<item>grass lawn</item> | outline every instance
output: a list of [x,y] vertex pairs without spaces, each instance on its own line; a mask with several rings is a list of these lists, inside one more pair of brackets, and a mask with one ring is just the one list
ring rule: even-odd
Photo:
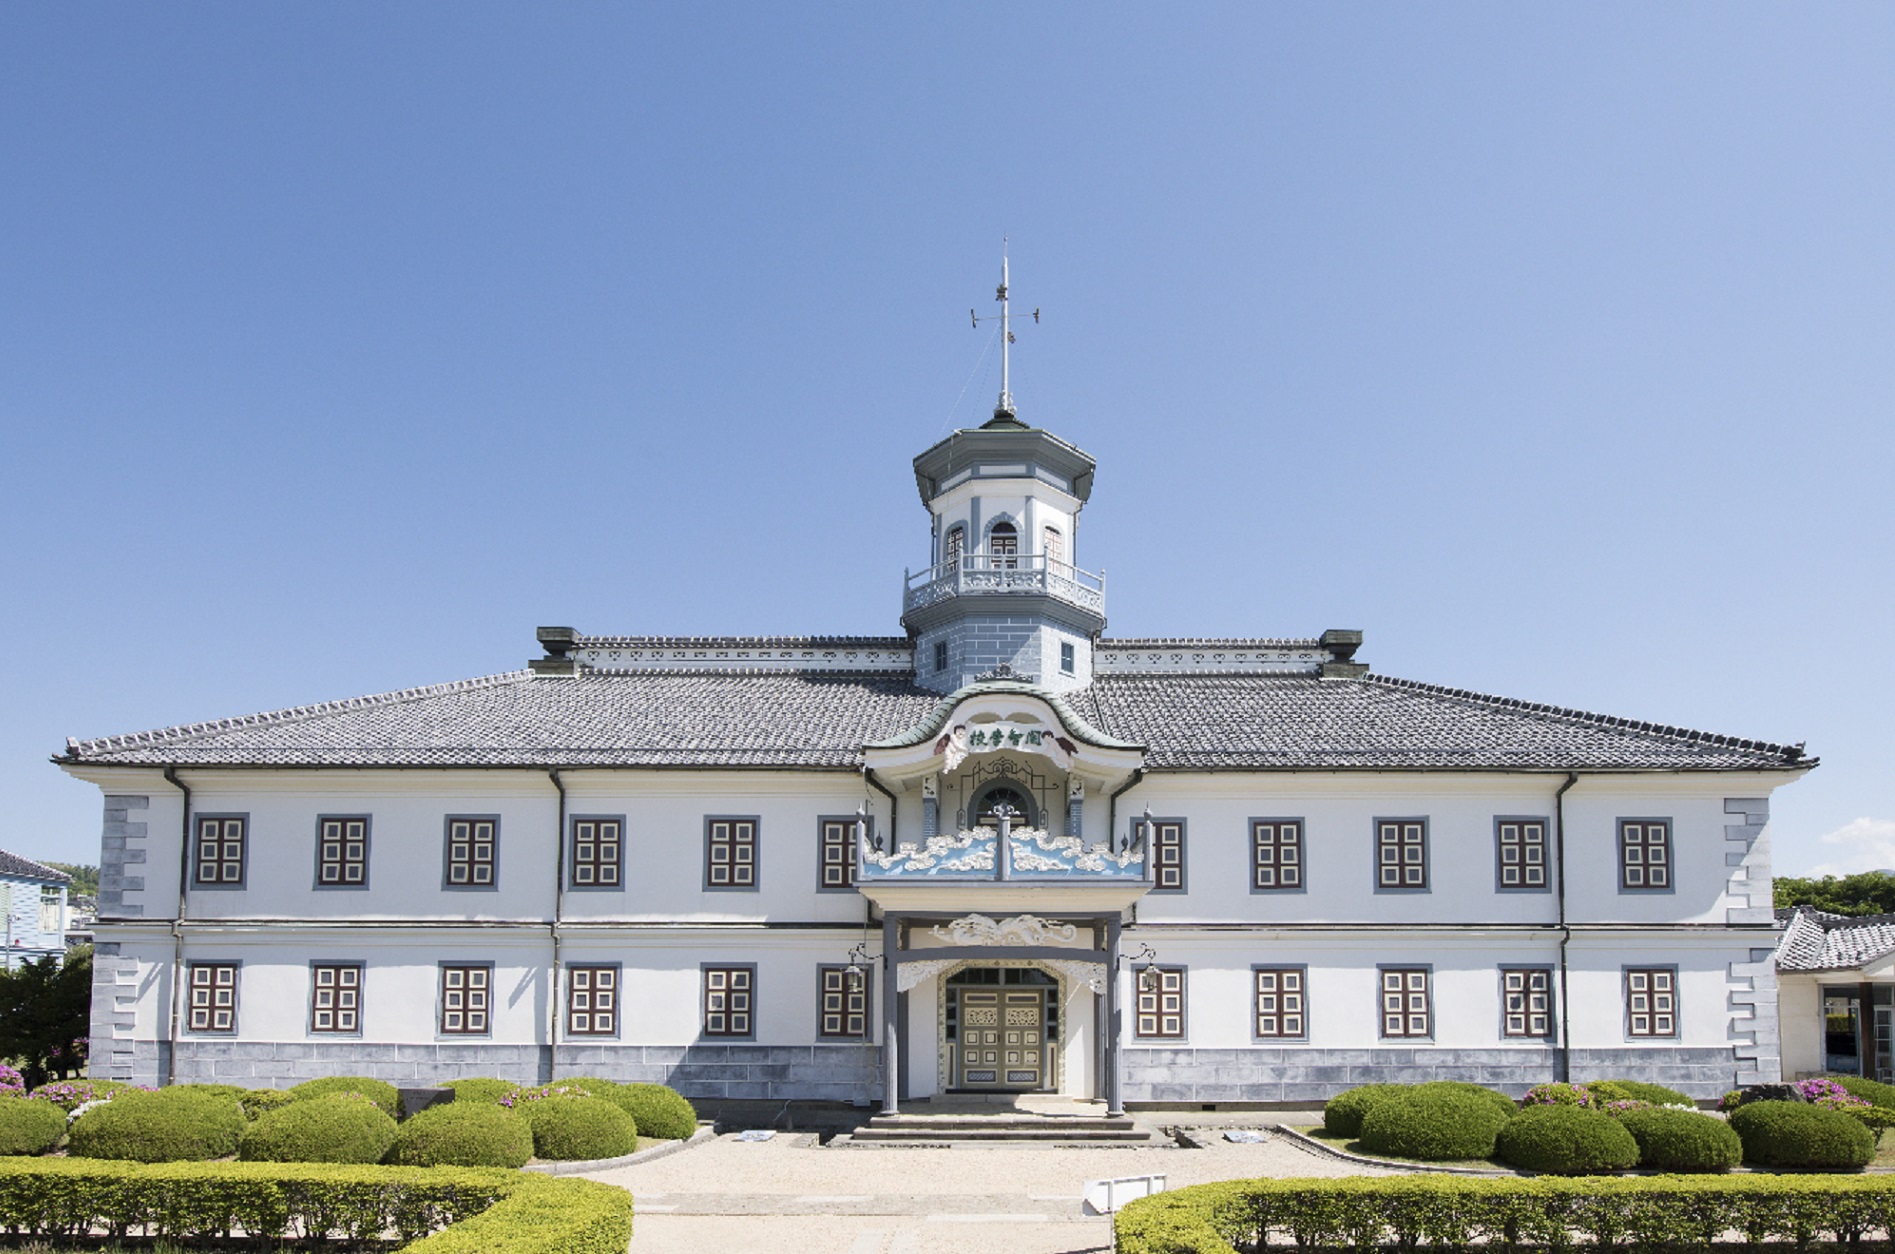
[[[1321,1124],[1309,1125],[1289,1125],[1295,1131],[1320,1142],[1348,1153],[1395,1162],[1411,1163],[1431,1167],[1477,1168],[1511,1170],[1489,1159],[1428,1161],[1372,1152],[1362,1147],[1359,1141],[1343,1135],[1329,1132]],[[1891,1147],[1895,1147],[1895,1138],[1891,1138]]]

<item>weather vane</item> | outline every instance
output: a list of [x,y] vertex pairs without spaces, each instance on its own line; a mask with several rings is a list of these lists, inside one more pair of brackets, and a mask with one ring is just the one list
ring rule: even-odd
[[[1013,416],[1017,413],[1010,387],[1010,345],[1016,340],[1010,328],[1010,319],[1007,241],[1003,236],[1003,258],[1001,279],[994,299],[1001,304],[1001,313],[983,318],[970,308],[970,320],[975,329],[984,321],[1000,320],[1001,325],[1002,357],[1002,372],[1001,389],[995,415]],[[1040,320],[1040,310],[1037,306],[1031,314],[1036,325]]]

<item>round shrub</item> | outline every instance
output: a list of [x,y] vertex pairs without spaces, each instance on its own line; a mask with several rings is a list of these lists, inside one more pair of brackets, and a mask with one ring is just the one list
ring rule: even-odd
[[500,1099],[499,1104],[504,1107],[518,1110],[522,1104],[560,1097],[581,1097],[604,1096],[606,1090],[604,1086],[596,1086],[595,1082],[558,1081],[545,1085],[516,1088]]
[[172,1092],[188,1093],[239,1101],[249,1091],[241,1086],[224,1084],[186,1083],[169,1086]]
[[1682,1110],[1654,1108],[1626,1112],[1618,1121],[1635,1140],[1639,1153],[1638,1166],[1669,1173],[1702,1173],[1726,1171],[1740,1163],[1744,1154],[1741,1140],[1726,1122],[1708,1115]]
[[457,1101],[430,1107],[399,1125],[387,1162],[398,1165],[431,1166],[521,1167],[534,1155],[534,1135],[530,1124],[522,1117],[491,1102]]
[[1520,1109],[1513,1099],[1493,1089],[1468,1082],[1444,1081],[1433,1081],[1414,1086],[1412,1091],[1421,1094],[1445,1093],[1461,1095],[1484,1101],[1505,1117],[1511,1118]]
[[1427,1161],[1488,1158],[1494,1151],[1496,1134],[1514,1117],[1480,1095],[1427,1086],[1416,1086],[1373,1103],[1362,1120],[1359,1141],[1368,1152]]
[[153,1091],[147,1088],[106,1080],[76,1080],[49,1083],[34,1090],[30,1095],[33,1099],[53,1103],[68,1114],[89,1102],[109,1100],[120,1093],[128,1091]]
[[1720,1109],[1728,1113],[1746,1104],[1768,1101],[1779,1101],[1800,1103],[1806,1100],[1795,1084],[1766,1084],[1746,1086],[1726,1093],[1720,1102]]
[[534,1152],[541,1159],[557,1161],[604,1159],[631,1153],[637,1146],[637,1127],[632,1117],[604,1098],[585,1096],[557,1096],[523,1103],[515,1108],[531,1127]]
[[1324,1107],[1324,1129],[1334,1135],[1356,1137],[1360,1135],[1364,1116],[1372,1106],[1392,1095],[1408,1091],[1409,1086],[1389,1084],[1370,1084],[1348,1090],[1330,1099]]
[[1554,1082],[1529,1088],[1523,1098],[1523,1105],[1528,1107],[1538,1105],[1559,1105],[1589,1107],[1594,1105],[1593,1097],[1586,1087],[1562,1082]]
[[688,1100],[671,1088],[656,1084],[637,1083],[620,1085],[604,1096],[633,1118],[640,1135],[663,1139],[687,1139],[697,1132],[697,1116],[694,1108]]
[[351,1092],[332,1095],[301,1099],[261,1115],[242,1135],[238,1156],[246,1161],[352,1163],[379,1163],[396,1140],[396,1122],[368,1098]]
[[1589,1082],[1584,1086],[1600,1104],[1611,1101],[1634,1100],[1647,1102],[1654,1106],[1686,1106],[1695,1108],[1696,1102],[1685,1094],[1660,1085],[1624,1079],[1612,1079]]
[[30,1099],[11,1094],[0,1095],[0,1155],[38,1155],[50,1150],[65,1133],[67,1123],[66,1112],[50,1101]]
[[1730,1114],[1729,1123],[1741,1140],[1745,1162],[1768,1166],[1855,1169],[1866,1165],[1875,1155],[1874,1135],[1860,1122],[1844,1113],[1799,1102],[1779,1101],[1749,1101]]
[[483,1077],[451,1081],[443,1085],[453,1091],[456,1103],[475,1102],[497,1103],[520,1087],[515,1081]]
[[295,1095],[285,1090],[273,1089],[253,1089],[245,1092],[239,1101],[247,1117],[254,1121],[266,1113],[289,1105],[298,1100]]
[[1629,1169],[1639,1163],[1639,1148],[1633,1136],[1615,1119],[1603,1113],[1574,1106],[1545,1105],[1524,1111],[1501,1127],[1495,1141],[1495,1155],[1513,1167],[1547,1174],[1568,1175],[1596,1174]]
[[248,1122],[237,1102],[214,1094],[176,1087],[154,1092],[127,1092],[84,1112],[70,1125],[68,1153],[74,1157],[148,1162],[199,1161],[232,1155]]
[[1832,1080],[1849,1094],[1870,1102],[1874,1106],[1895,1109],[1895,1086],[1858,1076],[1831,1076],[1826,1078]]
[[365,1077],[337,1076],[310,1080],[292,1087],[288,1091],[297,1100],[343,1093],[356,1093],[368,1098],[386,1114],[397,1119],[401,1113],[399,1093],[395,1087],[387,1082]]

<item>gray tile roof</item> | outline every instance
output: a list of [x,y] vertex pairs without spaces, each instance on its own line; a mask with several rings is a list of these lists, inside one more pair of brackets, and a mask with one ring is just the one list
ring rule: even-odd
[[1788,912],[1777,952],[1779,970],[1796,971],[1853,970],[1895,951],[1895,915],[1842,916],[1803,906]]
[[62,883],[70,883],[71,876],[54,868],[16,854],[0,850],[0,877],[38,880]]
[[[575,678],[522,672],[126,736],[70,742],[60,762],[142,765],[333,766],[666,766],[849,769],[860,765],[863,744],[897,738],[926,719],[942,699],[902,673],[726,670],[714,673],[583,672]],[[1064,697],[1078,716],[1107,736],[1149,747],[1148,766],[1158,769],[1736,770],[1808,768],[1800,747],[1738,739],[1385,678],[1326,680],[1304,675],[1102,675],[1090,687]]]

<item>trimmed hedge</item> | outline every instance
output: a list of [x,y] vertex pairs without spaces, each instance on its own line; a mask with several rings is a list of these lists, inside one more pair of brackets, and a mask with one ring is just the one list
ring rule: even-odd
[[67,1116],[65,1111],[48,1100],[38,1100],[9,1094],[0,1096],[0,1155],[39,1155],[53,1148],[66,1131]]
[[270,1111],[286,1107],[299,1099],[287,1090],[265,1088],[249,1090],[238,1100],[247,1117],[254,1121]]
[[1476,1178],[1435,1175],[1253,1180],[1188,1187],[1132,1202],[1114,1218],[1120,1254],[1234,1254],[1235,1249],[1261,1248],[1266,1238],[1303,1247],[1367,1250],[1383,1246],[1465,1248],[1483,1243],[1498,1250],[1531,1244],[1562,1252],[1586,1243],[1605,1249],[1704,1248],[1733,1228],[1753,1244],[1782,1240],[1787,1250],[1819,1239],[1843,1243],[1895,1238],[1895,1180],[1885,1176],[1780,1176],[1766,1175],[1713,1176]]
[[1678,1105],[1696,1107],[1696,1102],[1687,1095],[1663,1086],[1626,1079],[1609,1079],[1587,1082],[1584,1086],[1598,1103],[1625,1100],[1636,1100],[1649,1102],[1656,1106]]
[[1660,1171],[1682,1173],[1724,1172],[1740,1164],[1743,1154],[1742,1142],[1726,1121],[1691,1111],[1653,1108],[1626,1112],[1617,1119],[1638,1145],[1639,1166]]
[[356,1093],[368,1098],[392,1118],[400,1118],[402,1111],[398,1089],[387,1082],[367,1077],[335,1076],[306,1081],[287,1090],[297,1100],[343,1093]]
[[354,1094],[339,1094],[298,1100],[262,1115],[242,1134],[238,1156],[245,1161],[370,1164],[380,1162],[396,1140],[397,1123],[367,1098]]
[[80,1116],[70,1127],[68,1153],[74,1158],[113,1159],[150,1163],[205,1160],[233,1155],[248,1121],[236,1100],[182,1086],[159,1091],[123,1093]]
[[1857,1076],[1836,1075],[1824,1077],[1833,1080],[1851,1095],[1870,1102],[1874,1106],[1895,1109],[1895,1086]]
[[241,1086],[225,1084],[190,1083],[168,1085],[171,1092],[187,1093],[239,1101],[250,1091]]
[[517,1082],[487,1077],[478,1077],[447,1082],[444,1086],[454,1092],[456,1102],[491,1102],[496,1103],[521,1087]]
[[1495,1140],[1495,1154],[1500,1160],[1520,1169],[1555,1175],[1583,1175],[1624,1170],[1639,1164],[1640,1149],[1632,1134],[1611,1116],[1597,1111],[1566,1105],[1540,1105],[1523,1111],[1500,1127]]
[[608,1100],[592,1096],[560,1096],[522,1103],[514,1109],[531,1127],[535,1156],[550,1161],[564,1161],[606,1159],[628,1154],[636,1148],[638,1130],[634,1119]]
[[1875,1155],[1875,1136],[1863,1123],[1844,1113],[1804,1103],[1783,1101],[1756,1101],[1743,1104],[1729,1115],[1729,1124],[1741,1139],[1745,1161],[1759,1165],[1853,1170],[1865,1166]]
[[1366,1152],[1427,1161],[1488,1158],[1494,1153],[1496,1135],[1513,1116],[1478,1094],[1425,1085],[1387,1096],[1371,1105],[1362,1121],[1359,1143]]
[[55,1104],[68,1114],[87,1102],[98,1100],[108,1100],[121,1092],[132,1091],[153,1091],[143,1087],[114,1081],[81,1079],[77,1080],[51,1082],[33,1090],[30,1095],[34,1099]]
[[427,1108],[398,1126],[393,1146],[388,1155],[389,1163],[412,1166],[472,1166],[520,1168],[534,1155],[533,1128],[525,1119],[495,1104],[457,1101]]
[[1515,1100],[1494,1089],[1469,1082],[1445,1081],[1432,1081],[1413,1086],[1408,1091],[1420,1094],[1438,1093],[1459,1095],[1483,1101],[1505,1117],[1511,1118],[1521,1108]]
[[1392,1094],[1405,1091],[1409,1086],[1390,1084],[1369,1084],[1345,1091],[1330,1099],[1325,1105],[1323,1125],[1326,1131],[1334,1135],[1356,1137],[1360,1135],[1363,1118],[1372,1106]]
[[621,1084],[605,1096],[633,1118],[640,1135],[663,1139],[688,1139],[697,1132],[697,1113],[689,1100],[667,1086],[645,1083]]
[[623,1254],[631,1236],[632,1196],[624,1190],[590,1181],[481,1169],[230,1163],[137,1165],[65,1159],[0,1160],[0,1230],[44,1240],[71,1239],[102,1231],[114,1239],[228,1240],[240,1228],[254,1241],[309,1237],[377,1243],[390,1231],[403,1241],[402,1254]]

